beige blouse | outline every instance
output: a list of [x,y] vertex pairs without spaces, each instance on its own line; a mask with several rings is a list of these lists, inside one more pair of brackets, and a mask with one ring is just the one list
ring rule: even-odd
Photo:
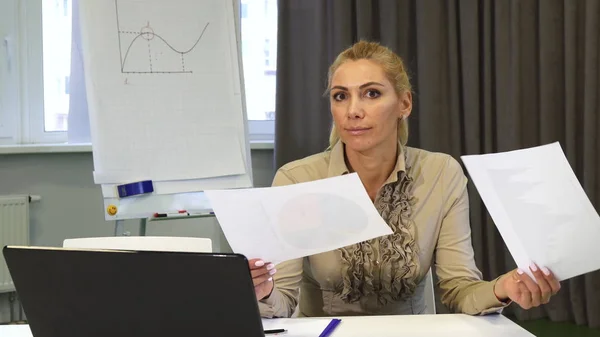
[[[381,237],[337,250],[285,262],[276,266],[277,272],[274,276],[274,289],[270,296],[258,302],[263,317],[290,317],[299,303],[299,316],[329,316],[407,314],[419,314],[425,312],[424,289],[425,277],[432,263],[438,276],[442,302],[452,311],[470,314],[483,314],[497,311],[506,305],[496,298],[493,291],[494,282],[481,281],[481,274],[475,265],[469,221],[469,205],[467,191],[467,180],[458,162],[448,155],[402,146],[395,168],[377,195],[374,204],[382,217],[394,231],[392,235]],[[273,181],[274,186],[306,182],[350,173],[344,161],[344,146],[340,141],[331,150],[289,163],[278,170]]]

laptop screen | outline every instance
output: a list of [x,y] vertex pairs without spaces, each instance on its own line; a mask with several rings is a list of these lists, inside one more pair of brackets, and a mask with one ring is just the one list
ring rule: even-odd
[[34,337],[107,337],[225,336],[264,336],[262,325],[247,260],[244,256],[233,254],[192,253],[174,252],[146,252],[27,247],[6,247],[3,252]]

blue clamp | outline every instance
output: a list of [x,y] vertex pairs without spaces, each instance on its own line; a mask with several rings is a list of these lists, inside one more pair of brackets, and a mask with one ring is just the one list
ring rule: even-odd
[[142,181],[138,182],[119,185],[117,186],[118,194],[120,198],[150,193],[154,191],[153,185],[151,180]]

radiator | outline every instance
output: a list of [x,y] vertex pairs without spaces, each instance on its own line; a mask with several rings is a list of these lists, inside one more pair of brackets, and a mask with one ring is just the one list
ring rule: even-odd
[[0,293],[7,292],[11,292],[15,290],[14,286],[4,259],[2,255],[1,248],[7,245],[29,245],[29,196],[0,196]]

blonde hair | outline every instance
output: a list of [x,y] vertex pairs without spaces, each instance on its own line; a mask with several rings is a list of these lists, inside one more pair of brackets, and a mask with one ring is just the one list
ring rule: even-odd
[[[329,68],[327,92],[331,91],[331,84],[332,78],[336,70],[343,64],[348,61],[355,61],[363,59],[374,61],[380,65],[384,71],[388,79],[395,88],[396,93],[399,95],[407,91],[412,92],[412,88],[406,71],[402,59],[395,53],[388,48],[383,46],[376,42],[359,41],[339,54]],[[405,118],[398,121],[398,140],[402,145],[406,145],[408,138],[408,123]],[[329,139],[329,150],[339,141],[340,137],[334,122],[333,122]]]

